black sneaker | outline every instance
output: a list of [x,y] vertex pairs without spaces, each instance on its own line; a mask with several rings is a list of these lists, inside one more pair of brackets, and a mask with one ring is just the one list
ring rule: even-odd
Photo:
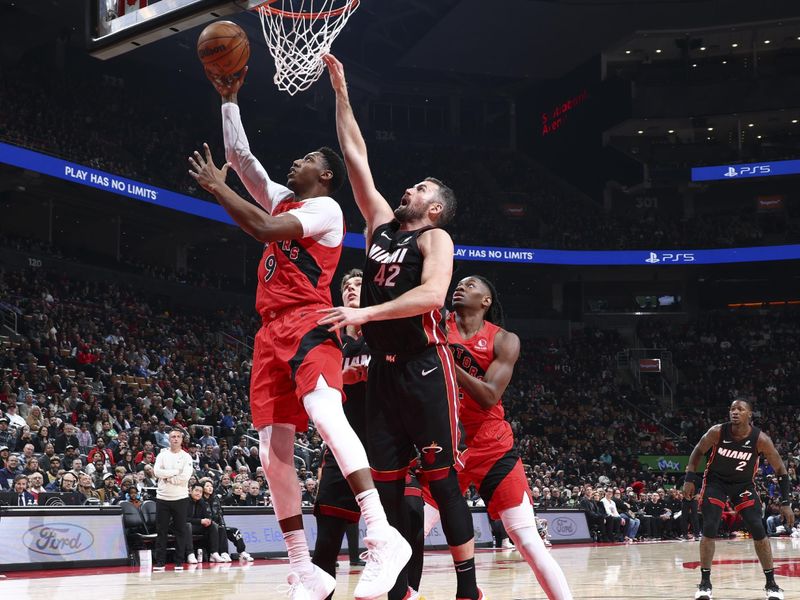
[[765,596],[766,600],[784,600],[784,593],[782,589],[776,584],[772,584],[765,586]]
[[703,583],[699,584],[694,596],[695,600],[712,600],[712,588],[711,584]]

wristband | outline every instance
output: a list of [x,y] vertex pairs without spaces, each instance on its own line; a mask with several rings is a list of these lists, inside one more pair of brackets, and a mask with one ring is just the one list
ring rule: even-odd
[[790,482],[788,474],[783,474],[778,477],[778,481],[780,489],[781,500],[782,505],[788,505],[790,502]]
[[685,478],[685,482],[688,483],[696,484],[702,481],[702,477],[697,474],[698,473],[692,472],[686,472]]

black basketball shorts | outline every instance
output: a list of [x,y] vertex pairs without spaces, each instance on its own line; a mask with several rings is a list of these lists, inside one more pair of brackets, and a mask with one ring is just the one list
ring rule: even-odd
[[360,509],[348,482],[345,478],[332,452],[326,447],[322,461],[322,472],[314,508],[314,516],[324,515],[339,518],[351,522],[358,522],[360,518]]
[[375,481],[404,480],[410,461],[420,452],[420,467],[425,471],[427,480],[443,479],[458,460],[458,396],[454,361],[448,346],[436,345],[410,356],[372,354],[367,381],[367,450]]

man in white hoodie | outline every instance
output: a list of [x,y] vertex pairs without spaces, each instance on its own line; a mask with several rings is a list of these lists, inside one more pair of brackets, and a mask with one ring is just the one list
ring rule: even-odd
[[155,552],[154,570],[164,570],[166,561],[166,543],[171,522],[176,535],[175,570],[182,570],[187,544],[187,532],[188,482],[193,473],[193,463],[190,455],[182,450],[183,432],[179,429],[172,429],[169,434],[169,448],[162,449],[155,461],[154,473],[158,480],[156,500],[156,518],[158,535]]

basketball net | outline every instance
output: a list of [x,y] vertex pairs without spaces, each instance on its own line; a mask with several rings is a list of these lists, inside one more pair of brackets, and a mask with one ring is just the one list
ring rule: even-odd
[[264,37],[275,63],[276,70],[274,81],[278,88],[292,95],[309,88],[322,74],[324,67],[321,57],[330,51],[331,46],[359,4],[359,0],[273,0],[257,8]]

